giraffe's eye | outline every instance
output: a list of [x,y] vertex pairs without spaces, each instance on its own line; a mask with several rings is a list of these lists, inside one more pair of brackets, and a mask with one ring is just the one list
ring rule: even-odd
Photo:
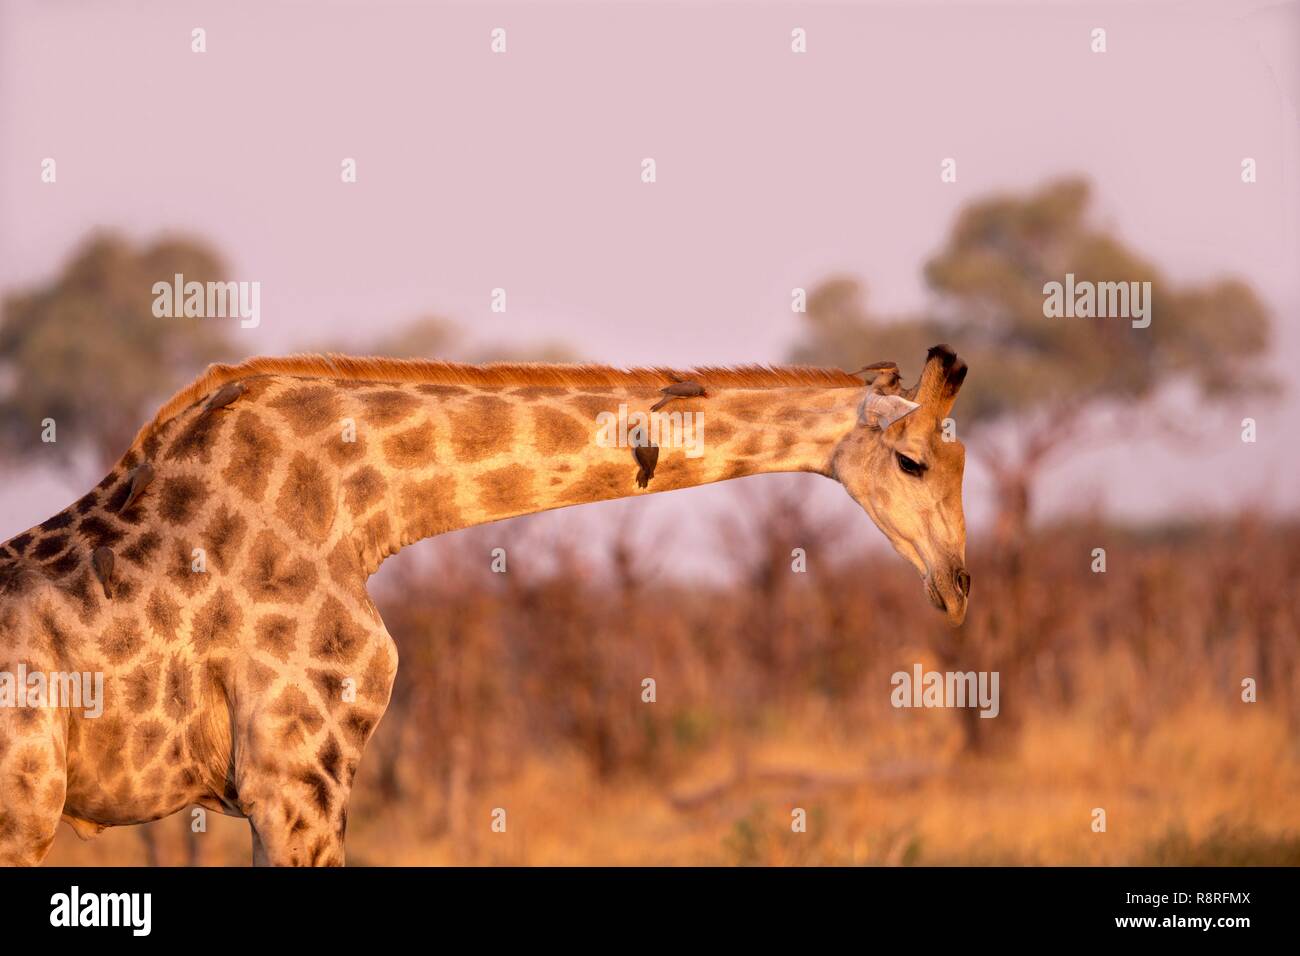
[[896,452],[896,456],[900,469],[911,476],[921,477],[925,470],[926,466],[900,453]]

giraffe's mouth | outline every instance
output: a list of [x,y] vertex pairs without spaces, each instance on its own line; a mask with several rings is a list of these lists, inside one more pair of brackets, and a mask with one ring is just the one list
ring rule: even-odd
[[933,575],[927,574],[925,580],[927,595],[930,602],[936,609],[946,613],[948,609],[946,601],[935,584]]

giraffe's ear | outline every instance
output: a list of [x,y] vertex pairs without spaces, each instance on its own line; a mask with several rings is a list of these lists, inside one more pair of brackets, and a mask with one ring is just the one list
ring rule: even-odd
[[921,407],[918,403],[909,400],[899,395],[880,395],[873,390],[868,392],[859,409],[859,422],[869,428],[884,430]]

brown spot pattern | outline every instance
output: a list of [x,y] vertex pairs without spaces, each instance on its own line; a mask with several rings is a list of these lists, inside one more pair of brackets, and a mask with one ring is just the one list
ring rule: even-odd
[[343,416],[341,402],[337,392],[331,385],[319,384],[292,388],[269,402],[270,406],[280,412],[299,436],[311,435],[332,424],[337,424]]
[[65,528],[71,525],[76,518],[70,511],[63,511],[45,520],[38,526],[41,531],[48,532]]
[[356,659],[365,641],[365,632],[353,621],[342,603],[331,595],[327,597],[314,623],[312,636],[311,651],[315,658],[347,664]]
[[523,386],[512,390],[509,395],[529,401],[535,401],[541,399],[559,397],[565,395],[566,389],[556,386]]
[[221,588],[195,614],[192,624],[191,637],[194,648],[201,653],[206,653],[215,646],[234,646],[242,620],[242,612],[227,589]]
[[135,714],[145,714],[156,706],[159,687],[160,660],[153,660],[145,663],[138,667],[123,679],[124,701],[127,708]]
[[164,712],[175,723],[179,724],[184,722],[193,708],[193,676],[185,661],[177,656],[173,656],[169,661],[164,684],[163,702]]
[[278,516],[303,539],[309,541],[318,541],[326,537],[333,519],[333,498],[330,480],[323,466],[298,452],[291,461],[276,503]]
[[31,552],[30,557],[36,560],[44,561],[61,553],[68,545],[71,539],[67,534],[58,534],[41,540]]
[[265,493],[271,470],[280,453],[280,443],[271,430],[252,412],[241,410],[236,416],[231,438],[230,460],[222,472],[222,478],[252,501],[260,502]]
[[211,449],[215,439],[215,434],[223,419],[222,416],[200,413],[182,428],[165,453],[164,459],[182,461],[195,459],[207,465],[211,457]]
[[159,750],[167,735],[167,731],[163,724],[156,720],[147,720],[138,725],[135,729],[131,751],[131,759],[135,769],[141,769],[150,763]]
[[437,397],[449,397],[469,394],[470,390],[462,386],[430,383],[424,383],[416,386],[416,391],[422,394]]
[[184,525],[189,523],[203,500],[207,495],[207,487],[201,479],[187,475],[175,475],[164,479],[160,486],[158,514],[166,521],[174,525]]
[[190,541],[177,538],[170,543],[171,558],[167,571],[168,578],[185,596],[189,597],[207,588],[211,581],[211,577],[207,572],[194,571],[194,547]]
[[126,560],[138,566],[144,567],[158,550],[162,542],[161,537],[155,532],[151,530],[142,533],[130,544],[120,551],[121,556]]
[[455,504],[456,483],[451,476],[440,476],[425,481],[409,482],[402,487],[399,497],[399,507],[405,528],[410,535],[424,537],[444,532],[453,528],[459,519],[459,512]]
[[268,614],[259,620],[255,628],[254,636],[257,647],[286,663],[296,644],[297,623],[293,618],[279,614]]
[[436,461],[435,450],[435,432],[432,422],[425,421],[419,425],[390,436],[383,441],[384,456],[389,464],[396,468],[405,469],[415,468]]
[[245,535],[247,523],[243,516],[222,503],[200,535],[200,540],[205,548],[211,563],[219,570],[223,572],[229,571]]
[[241,583],[252,600],[259,603],[268,602],[301,603],[314,589],[317,579],[316,567],[305,558],[297,556],[270,531],[262,531],[252,544]]
[[477,478],[480,500],[485,510],[491,514],[516,513],[527,510],[535,504],[533,493],[533,470],[522,465],[512,464],[483,474]]
[[404,420],[416,411],[420,406],[420,400],[407,391],[395,388],[361,394],[356,397],[363,409],[363,416],[366,422],[376,427],[388,427]]
[[162,590],[153,590],[146,604],[145,611],[146,619],[153,633],[168,643],[176,638],[180,620],[180,606]]
[[365,456],[367,445],[364,436],[359,432],[347,435],[353,440],[344,440],[344,433],[341,428],[337,434],[330,436],[325,443],[325,447],[329,460],[335,465],[341,467],[360,461]]
[[590,429],[568,414],[546,406],[540,406],[532,410],[535,435],[535,444],[538,451],[545,455],[570,453],[575,452],[589,445],[595,432],[595,424]]
[[622,466],[606,462],[592,465],[561,493],[559,500],[565,503],[579,503],[621,496],[627,492],[633,484],[636,469],[634,464]]
[[119,617],[114,619],[100,637],[98,641],[99,650],[110,664],[121,665],[136,655],[144,644],[139,626],[135,619],[127,617]]
[[386,490],[387,483],[382,474],[374,467],[367,465],[353,473],[343,482],[345,500],[353,515],[358,517],[366,512]]
[[327,564],[331,576],[337,585],[345,589],[355,589],[364,586],[364,580],[356,547],[351,539],[345,536],[341,538],[332,550],[327,560]]
[[306,734],[315,734],[324,724],[324,717],[317,708],[313,706],[303,691],[290,684],[280,695],[269,711],[282,720],[282,738],[285,743],[300,742]]
[[463,462],[475,462],[509,449],[514,433],[514,427],[512,406],[502,399],[492,396],[481,395],[468,400],[462,406],[465,410],[451,413],[451,442],[457,458]]

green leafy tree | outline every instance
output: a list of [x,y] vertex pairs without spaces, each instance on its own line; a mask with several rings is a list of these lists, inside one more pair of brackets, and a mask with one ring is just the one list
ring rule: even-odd
[[[891,359],[905,364],[937,341],[951,343],[971,367],[955,415],[961,436],[979,438],[967,446],[989,468],[997,491],[999,541],[1012,547],[1022,539],[1031,508],[1033,486],[1043,467],[1071,449],[1134,433],[1162,387],[1187,382],[1208,403],[1273,385],[1259,374],[1258,359],[1267,349],[1271,327],[1268,311],[1249,286],[1232,278],[1177,286],[1150,261],[1089,219],[1089,183],[1077,178],[1053,182],[1028,195],[999,195],[973,203],[959,214],[942,248],[923,268],[936,302],[927,314],[884,318],[867,310],[861,286],[851,278],[834,277],[809,294],[807,337],[795,350],[795,360],[825,365]],[[1044,315],[1045,284],[1064,281],[1068,272],[1079,282],[1151,282],[1151,323],[1142,329],[1126,318],[1049,318]]]
[[[7,295],[0,312],[0,448],[18,465],[50,461],[67,468],[89,451],[99,468],[115,461],[159,402],[192,378],[209,362],[230,357],[229,321],[191,318],[160,318],[153,315],[154,284],[182,273],[187,281],[220,281],[226,269],[216,254],[199,241],[171,237],[140,247],[115,234],[98,234],[88,238],[53,279]],[[57,442],[41,442],[42,420],[49,418],[56,422]]]

